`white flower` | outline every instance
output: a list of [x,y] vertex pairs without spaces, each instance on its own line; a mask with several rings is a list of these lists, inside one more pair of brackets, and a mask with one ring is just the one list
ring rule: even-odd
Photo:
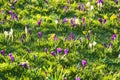
[[120,58],[120,54],[119,53],[118,58]]
[[75,18],[75,24],[80,24],[78,17],[76,20]]
[[94,41],[92,45],[94,46],[98,43]]
[[27,27],[25,27],[25,30],[26,36],[28,32]]
[[86,6],[89,7],[90,7],[90,2],[87,2]]
[[98,7],[102,7],[102,3],[98,3],[97,5]]
[[58,24],[58,20],[55,20],[55,23]]
[[92,4],[91,6],[91,10],[94,10],[94,6]]
[[89,47],[92,48],[92,43],[89,43]]
[[9,35],[8,32],[9,31],[4,31],[5,38]]
[[13,35],[13,29],[11,28],[9,33],[9,37],[12,37]]

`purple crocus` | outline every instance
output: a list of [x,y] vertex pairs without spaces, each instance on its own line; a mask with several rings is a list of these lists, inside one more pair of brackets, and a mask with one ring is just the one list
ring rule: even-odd
[[11,15],[14,13],[10,10],[8,13]]
[[80,78],[78,77],[74,80],[80,80]]
[[5,52],[6,51],[2,50],[0,51],[3,56],[5,53]]
[[42,36],[42,32],[38,32],[38,37],[41,38]]
[[54,41],[58,41],[56,40],[58,39],[56,33],[54,36]]
[[61,53],[62,51],[62,49],[61,48],[57,48],[57,53]]
[[82,22],[84,23],[85,22],[85,18],[82,18]]
[[52,56],[55,56],[56,55],[55,51],[51,51]]
[[63,24],[67,22],[68,22],[67,18],[64,18],[62,22]]
[[24,62],[20,64],[20,66],[25,67],[27,66],[27,62]]
[[40,26],[42,22],[42,20],[41,18],[38,22],[38,26]]
[[114,0],[115,3],[118,4],[118,0]]
[[9,56],[12,62],[14,61],[14,57],[12,53],[9,53]]
[[67,54],[69,53],[69,50],[68,49],[64,49],[64,54],[68,55]]
[[87,63],[86,60],[82,60],[82,65],[83,69],[84,69]]
[[46,48],[44,48],[44,52],[46,52],[47,54],[48,50],[47,48]]
[[97,3],[103,3],[103,0],[97,0]]
[[72,27],[76,26],[75,19],[76,21],[76,17],[75,17],[71,19],[70,22]]
[[103,20],[104,19],[100,18],[98,20],[102,25]]
[[113,42],[116,37],[116,34],[113,34],[111,38],[112,40]]
[[68,35],[68,40],[74,40],[74,36],[73,32],[70,32],[69,37]]

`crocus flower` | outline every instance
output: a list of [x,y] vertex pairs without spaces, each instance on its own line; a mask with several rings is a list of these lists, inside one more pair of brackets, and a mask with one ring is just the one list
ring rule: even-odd
[[89,8],[90,6],[90,2],[87,2],[86,6]]
[[38,22],[38,26],[40,26],[42,22],[42,20],[41,18]]
[[80,78],[78,77],[74,80],[80,80]]
[[57,48],[57,53],[61,53],[62,51],[62,49],[61,48]]
[[5,52],[6,51],[2,50],[0,51],[3,56],[5,53]]
[[14,57],[11,52],[10,54],[9,52],[9,56],[12,62],[14,61]]
[[69,50],[68,49],[64,49],[64,54],[68,55],[67,54],[69,53]]
[[113,34],[111,38],[112,40],[113,42],[116,37],[116,34]]
[[72,27],[76,26],[76,22],[74,21],[76,21],[76,17],[75,17],[71,19],[70,22]]
[[94,41],[93,41],[93,44],[92,45],[94,46],[98,43]]
[[15,4],[17,1],[18,0],[14,0],[13,4]]
[[53,51],[51,52],[52,56],[55,56],[57,54]]
[[92,48],[92,43],[89,43],[89,47]]
[[8,13],[11,15],[14,13],[10,10]]
[[68,40],[73,40],[75,38],[73,32],[70,32],[69,37],[68,35]]
[[86,60],[82,60],[82,65],[83,69],[84,69],[87,63]]
[[42,36],[42,32],[38,32],[38,37],[41,38]]
[[114,0],[115,3],[118,4],[118,0]]
[[67,18],[64,18],[62,23],[64,23],[68,22]]
[[114,45],[111,43],[109,43],[108,46],[110,48]]
[[27,66],[27,62],[22,62],[20,65],[20,66],[25,67]]
[[8,31],[4,31],[5,38],[7,38],[8,34],[9,35]]
[[55,33],[54,37],[54,41],[58,41],[56,40],[58,39]]
[[46,52],[47,54],[48,50],[47,48],[46,48],[44,48],[44,52]]
[[102,25],[103,20],[104,19],[100,18],[98,20]]
[[48,4],[48,0],[45,0],[46,4]]

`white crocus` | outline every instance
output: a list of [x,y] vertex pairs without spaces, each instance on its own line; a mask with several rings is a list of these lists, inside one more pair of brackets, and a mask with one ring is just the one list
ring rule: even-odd
[[94,41],[92,45],[94,46],[98,43]]
[[94,6],[92,4],[91,6],[91,10],[94,10]]
[[25,27],[25,32],[27,37],[28,30],[27,27]]
[[90,7],[90,2],[87,2],[86,6],[89,7]]
[[118,58],[120,58],[120,54],[119,53]]
[[9,34],[8,31],[4,31],[5,38],[7,38]]
[[97,5],[100,9],[102,7],[102,3],[98,3]]
[[11,27],[9,34],[9,40],[11,37],[13,41],[13,29]]
[[93,43],[89,43],[89,46],[91,49],[93,45],[91,44]]
[[80,24],[78,17],[76,20],[75,18],[75,24]]
[[58,20],[55,20],[55,23],[58,24]]

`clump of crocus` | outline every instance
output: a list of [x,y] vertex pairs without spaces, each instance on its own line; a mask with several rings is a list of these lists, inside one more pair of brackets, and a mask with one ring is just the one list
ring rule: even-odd
[[75,25],[79,24],[79,19],[75,17],[73,18],[71,18],[70,22],[72,27],[77,26]]
[[61,53],[62,51],[62,49],[61,48],[57,48],[57,53]]
[[85,5],[83,4],[78,3],[78,10],[83,11],[85,11]]
[[75,80],[80,80],[79,76],[78,78],[77,76]]
[[42,32],[38,32],[38,37],[41,38],[42,36]]
[[11,27],[10,31],[4,31],[5,38],[9,37],[9,40],[10,38],[13,42],[13,29]]
[[82,60],[82,65],[83,69],[84,69],[87,63],[87,61],[86,60]]
[[20,66],[25,67],[27,66],[27,62],[22,62],[20,65]]
[[111,40],[114,41],[117,36],[118,35],[114,34],[111,36]]
[[89,43],[89,47],[91,48],[95,46],[95,45],[98,43],[94,41],[91,43]]
[[5,53],[5,52],[6,51],[2,50],[0,51],[3,56]]
[[105,24],[106,23],[106,19],[99,18],[98,20],[101,24]]
[[103,3],[103,0],[97,0],[97,4],[98,8],[101,8]]
[[38,26],[40,26],[42,22],[42,20],[41,18],[38,22]]
[[52,56],[56,56],[56,55],[55,51],[51,51]]
[[69,21],[68,20],[67,18],[66,18],[64,18],[62,22],[63,24]]
[[12,62],[14,61],[14,57],[12,53],[9,53],[9,56]]
[[68,49],[64,49],[64,53],[66,56],[69,52],[69,50]]

